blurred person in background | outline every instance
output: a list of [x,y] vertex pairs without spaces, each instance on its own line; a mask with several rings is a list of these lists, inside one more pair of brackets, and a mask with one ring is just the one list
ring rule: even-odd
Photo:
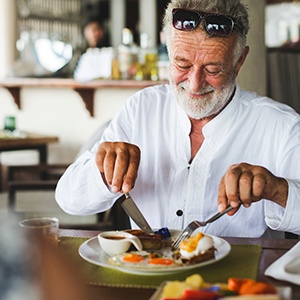
[[97,48],[108,47],[109,45],[109,41],[107,32],[104,25],[101,21],[99,17],[89,17],[85,22],[83,28],[83,33],[87,43],[88,48]]
[[111,74],[111,66],[112,52],[112,48],[109,48],[110,44],[108,34],[104,24],[99,17],[92,16],[93,17],[88,17],[83,26],[83,33],[86,41],[87,47],[84,53],[80,57],[74,72],[74,79],[80,81],[88,81],[99,78],[108,78]]

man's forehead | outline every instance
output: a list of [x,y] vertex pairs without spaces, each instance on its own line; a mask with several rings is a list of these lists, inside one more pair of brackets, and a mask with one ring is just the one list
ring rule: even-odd
[[227,52],[233,50],[234,44],[235,46],[236,37],[233,35],[227,38],[209,37],[203,29],[197,29],[193,31],[188,32],[180,31],[174,29],[172,33],[172,42],[169,48],[173,48],[173,51],[206,51],[208,52],[223,51]]

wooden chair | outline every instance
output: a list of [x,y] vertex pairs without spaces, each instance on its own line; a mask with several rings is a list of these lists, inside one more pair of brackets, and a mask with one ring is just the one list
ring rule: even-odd
[[[54,191],[56,187],[59,178],[65,171],[69,164],[41,164],[37,165],[8,166],[8,204],[11,211],[15,211],[16,194],[20,191]],[[97,214],[97,222],[94,224],[66,225],[61,225],[61,227],[70,228],[91,229],[108,230],[113,229],[120,230],[130,228],[129,220],[119,203],[118,200],[113,207],[106,212]],[[99,140],[103,132],[109,123],[109,121],[99,128],[91,138],[83,145],[78,154],[77,157],[94,145],[97,140]]]
[[64,172],[69,165],[67,164],[42,164],[37,165],[28,165],[8,166],[8,201],[9,209],[13,211],[15,209],[16,193],[20,191],[27,191],[50,190],[55,190],[57,182],[60,177]]

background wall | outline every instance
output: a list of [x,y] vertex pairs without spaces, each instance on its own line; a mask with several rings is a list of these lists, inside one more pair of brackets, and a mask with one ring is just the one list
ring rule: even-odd
[[[22,109],[18,110],[11,96],[7,90],[0,88],[0,126],[3,127],[5,115],[15,115],[17,120],[17,126],[20,130],[45,134],[55,135],[59,136],[59,144],[49,144],[49,162],[72,162],[81,146],[95,131],[100,126],[115,115],[125,100],[137,90],[133,89],[116,90],[109,88],[96,91],[94,103],[95,117],[91,117],[86,109],[82,100],[78,94],[71,89],[63,88],[24,88],[21,92]],[[32,163],[37,161],[37,154],[32,151],[19,151],[17,152],[4,152],[0,154],[1,162],[5,164]]]
[[242,88],[254,91],[261,95],[266,95],[267,76],[266,67],[266,56],[265,37],[265,33],[264,29],[265,25],[265,1],[259,0],[247,0],[243,2],[245,2],[248,6],[250,18],[250,30],[248,36],[248,44],[250,47],[250,51],[246,60],[240,72],[239,76],[238,81]]

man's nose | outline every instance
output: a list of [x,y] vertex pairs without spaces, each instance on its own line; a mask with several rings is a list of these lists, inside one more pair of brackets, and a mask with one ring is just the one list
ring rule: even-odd
[[206,86],[205,74],[200,70],[197,70],[193,69],[195,70],[190,70],[188,78],[190,91],[195,93],[197,92]]

